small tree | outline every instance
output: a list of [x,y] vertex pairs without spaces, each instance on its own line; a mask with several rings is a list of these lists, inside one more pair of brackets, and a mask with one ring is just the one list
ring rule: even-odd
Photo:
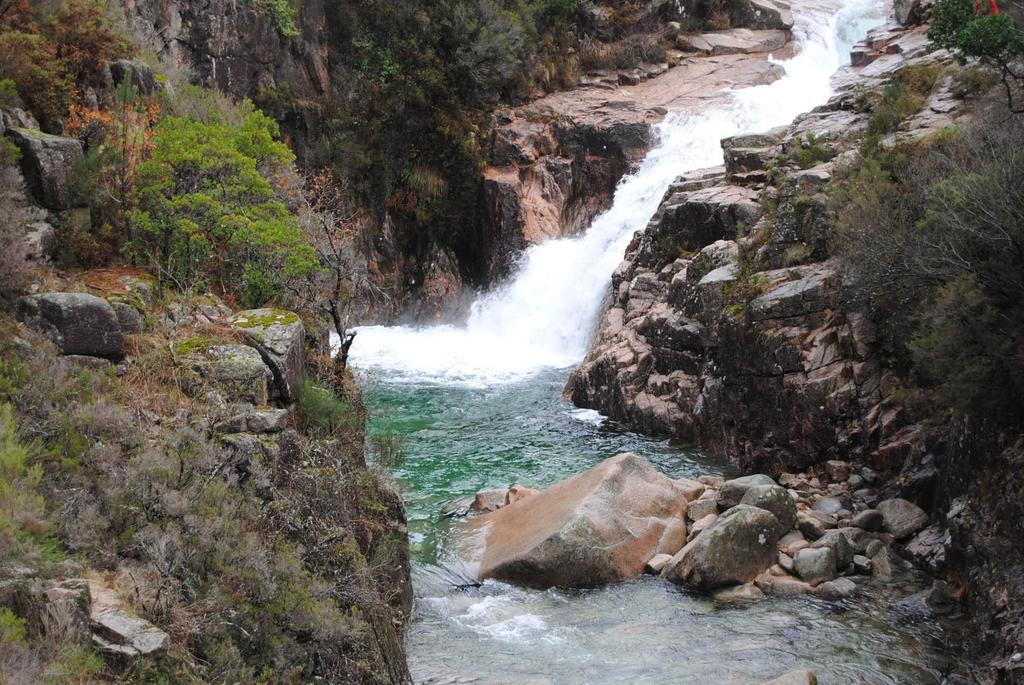
[[1010,110],[1015,114],[1024,113],[1024,105],[1019,101],[1024,82],[1024,34],[1009,16],[999,12],[998,7],[992,0],[992,11],[987,14],[980,13],[980,5],[975,4],[974,0],[938,0],[933,11],[932,23],[928,31],[928,36],[935,46],[950,50],[963,62],[973,58],[998,69]]

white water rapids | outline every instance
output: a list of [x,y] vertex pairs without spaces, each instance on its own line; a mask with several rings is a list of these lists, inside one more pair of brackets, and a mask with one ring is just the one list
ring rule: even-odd
[[789,123],[799,114],[825,102],[832,93],[831,76],[846,62],[850,46],[883,17],[877,0],[856,0],[798,3],[793,7],[796,56],[781,63],[786,74],[774,83],[730,92],[722,105],[699,114],[670,113],[656,129],[658,142],[635,172],[620,181],[611,208],[597,218],[583,236],[548,241],[529,248],[522,256],[516,271],[506,283],[476,299],[465,326],[397,327],[362,327],[351,353],[352,364],[397,382],[484,385],[523,379],[545,368],[566,368],[579,363],[585,355],[609,287],[609,280],[634,232],[645,227],[668,187],[680,173],[722,164],[721,138],[739,134],[760,132]]

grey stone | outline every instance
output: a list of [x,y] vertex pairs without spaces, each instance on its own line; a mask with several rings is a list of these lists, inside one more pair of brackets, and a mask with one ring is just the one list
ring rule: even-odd
[[477,492],[470,507],[471,511],[484,513],[498,510],[505,505],[508,495],[508,488],[501,488],[499,489],[490,489]]
[[795,573],[795,567],[793,558],[789,555],[779,551],[777,558],[777,562],[780,567],[789,573]]
[[108,65],[108,70],[111,80],[111,85],[116,88],[127,77],[143,96],[149,96],[157,91],[157,83],[152,68],[139,62],[124,59],[113,62]]
[[126,355],[120,323],[113,308],[103,299],[84,293],[49,293],[44,295],[26,297],[19,300],[19,316],[27,325],[52,341],[62,354],[98,357],[118,361]]
[[212,389],[221,391],[233,402],[249,402],[255,405],[266,405],[268,398],[268,383],[273,376],[259,353],[251,347],[240,345],[220,345],[179,357],[176,362],[182,370],[178,380],[181,390],[191,396],[198,396],[200,392]]
[[873,565],[871,559],[866,556],[860,555],[855,555],[853,559],[854,572],[860,575],[870,575],[872,570]]
[[904,550],[905,556],[912,560],[917,565],[933,574],[938,574],[945,568],[947,548],[951,543],[950,534],[939,525],[933,525],[924,529],[907,544]]
[[94,642],[102,652],[132,657],[143,656],[154,656],[167,650],[170,640],[167,634],[151,623],[114,608],[105,607],[101,610],[92,612],[91,622],[94,633]]
[[76,168],[83,159],[82,143],[76,139],[47,134],[37,130],[22,128],[12,128],[6,133],[21,152],[21,168],[27,186],[35,198],[43,207],[53,210],[66,210],[76,205],[73,190]]
[[948,615],[956,612],[959,608],[959,601],[954,595],[948,584],[942,580],[936,579],[933,584],[926,597],[927,606],[938,615]]
[[837,600],[849,598],[855,595],[858,590],[857,584],[853,581],[847,578],[841,578],[823,583],[818,588],[818,594],[823,598],[829,600]]
[[834,553],[836,567],[839,569],[845,568],[852,563],[855,551],[847,536],[841,530],[829,530],[824,533],[822,537],[812,543],[811,548],[819,548],[826,547],[831,549]]
[[884,522],[884,518],[880,511],[872,509],[867,509],[854,516],[850,525],[872,532],[877,532],[881,530]]
[[883,517],[885,529],[892,534],[898,540],[904,539],[923,529],[929,520],[925,511],[915,504],[906,500],[897,498],[883,501],[879,503],[877,508]]
[[775,29],[788,30],[792,28],[794,22],[789,3],[782,0],[740,0],[730,4],[730,24],[734,27],[757,29]]
[[113,309],[116,315],[123,334],[134,334],[141,333],[144,328],[144,320],[142,314],[133,306],[129,304],[120,302],[111,302],[110,305]]
[[44,221],[39,221],[29,224],[26,228],[24,243],[26,260],[42,263],[47,263],[52,258],[56,248],[56,232],[52,225]]
[[774,480],[764,474],[756,474],[726,481],[718,489],[717,503],[720,510],[725,510],[738,505],[749,489],[758,485],[776,485]]
[[757,485],[750,488],[739,503],[764,509],[772,513],[778,520],[781,527],[780,535],[795,528],[797,524],[797,508],[793,499],[784,487],[774,485]]
[[832,496],[828,496],[818,499],[813,506],[814,510],[834,515],[845,508],[845,504],[840,497]]
[[239,312],[231,318],[232,325],[243,332],[247,341],[256,348],[273,374],[275,391],[272,397],[289,403],[297,399],[305,362],[305,330],[301,319],[293,312],[274,309],[258,309]]
[[860,475],[856,475],[856,474],[849,477],[847,481],[847,485],[851,491],[855,491],[861,488],[865,481]]
[[663,570],[662,577],[701,590],[711,590],[724,586],[749,582],[774,563],[776,557],[774,549],[778,536],[779,523],[773,514],[765,510],[741,504],[730,509],[718,517],[715,523],[683,548]]
[[798,513],[798,529],[804,535],[806,539],[813,541],[819,539],[828,529],[836,527],[834,519],[830,516],[821,512],[800,510]]
[[816,585],[834,579],[836,575],[836,562],[834,550],[829,547],[810,547],[798,551],[794,559],[795,567],[800,578],[812,585]]

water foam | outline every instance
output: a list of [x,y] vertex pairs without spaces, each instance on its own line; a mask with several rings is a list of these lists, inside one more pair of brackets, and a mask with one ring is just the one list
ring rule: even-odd
[[882,17],[874,0],[849,0],[843,4],[826,2],[794,7],[796,55],[779,63],[785,70],[784,76],[772,84],[728,92],[726,104],[699,114],[670,113],[656,129],[658,143],[635,172],[624,178],[616,190],[612,207],[597,218],[582,236],[549,241],[526,249],[512,278],[474,302],[465,326],[399,327],[363,327],[350,353],[353,366],[380,373],[392,382],[486,385],[523,379],[545,368],[569,368],[579,363],[587,352],[601,308],[608,293],[609,278],[634,233],[644,227],[657,208],[668,186],[683,172],[722,164],[721,137],[764,131],[791,122],[795,116],[826,101],[833,92],[831,76],[843,65],[851,43]]

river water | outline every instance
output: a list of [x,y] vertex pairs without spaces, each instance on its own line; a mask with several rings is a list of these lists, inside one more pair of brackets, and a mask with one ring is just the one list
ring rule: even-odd
[[409,512],[416,608],[407,638],[410,666],[416,683],[720,683],[757,683],[798,667],[815,670],[821,683],[940,683],[949,664],[942,627],[894,607],[891,602],[915,589],[916,578],[906,577],[893,585],[869,584],[857,599],[837,603],[811,599],[770,599],[753,605],[723,606],[656,578],[645,577],[600,589],[582,591],[532,590],[492,581],[472,587],[454,552],[460,523],[441,514],[444,504],[484,488],[520,484],[543,488],[625,450],[639,453],[673,478],[730,471],[694,449],[621,431],[592,411],[575,409],[560,396],[569,372],[585,355],[614,270],[634,231],[644,228],[669,184],[685,171],[721,164],[720,138],[738,133],[763,131],[786,123],[830,97],[832,75],[841,68],[851,44],[882,19],[879,3],[866,0],[825,0],[794,5],[796,55],[783,64],[786,76],[772,84],[724,94],[721,104],[699,114],[671,113],[658,128],[659,142],[635,172],[620,183],[612,206],[580,237],[549,241],[527,250],[510,281],[477,299],[465,324],[457,326],[361,328],[351,355],[374,415],[370,430],[397,432],[405,438],[407,458],[394,474],[402,485]]

